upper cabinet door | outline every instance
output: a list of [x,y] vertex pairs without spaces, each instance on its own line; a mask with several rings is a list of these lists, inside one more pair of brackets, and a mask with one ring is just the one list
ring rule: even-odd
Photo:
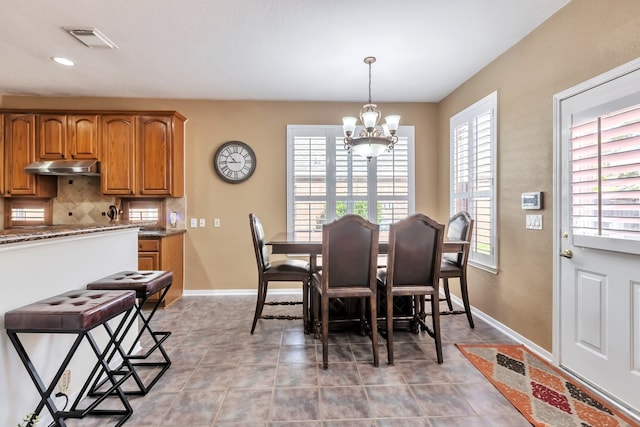
[[138,160],[139,174],[138,179],[140,195],[183,197],[184,191],[184,118],[176,113],[171,115],[140,115],[140,128],[138,146]]
[[140,195],[170,195],[172,188],[172,163],[171,158],[172,148],[172,122],[171,117],[155,116],[140,116],[140,135],[138,143],[139,163],[139,173]]
[[4,127],[5,120],[5,116],[0,113],[0,195],[3,195],[5,192],[4,178],[6,166],[5,167],[4,156],[5,147],[4,140],[4,135],[5,125]]
[[137,129],[136,115],[104,115],[101,118],[102,140],[101,186],[103,194],[126,195],[135,195],[135,163],[136,159],[135,152]]
[[63,114],[41,114],[37,116],[37,127],[38,125],[37,139],[38,155],[39,159],[50,160],[64,159],[68,158],[67,141],[67,116]]
[[90,115],[71,115],[67,117],[68,129],[68,144],[69,154],[72,159],[99,159],[99,116],[95,114]]
[[24,168],[36,160],[36,120],[34,114],[11,114],[5,117],[5,175],[6,195],[14,196],[21,195],[44,197],[54,197],[57,192],[57,176],[42,176],[25,173]]

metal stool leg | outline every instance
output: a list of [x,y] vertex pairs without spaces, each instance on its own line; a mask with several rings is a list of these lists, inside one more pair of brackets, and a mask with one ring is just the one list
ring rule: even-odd
[[[17,333],[40,332],[36,331],[21,331],[7,330],[9,338],[26,368],[28,373],[37,389],[41,399],[33,413],[38,416],[46,406],[56,426],[66,427],[65,418],[82,418],[87,415],[96,415],[107,416],[118,415],[123,416],[115,426],[122,426],[129,418],[133,412],[127,398],[120,387],[132,373],[131,369],[127,371],[115,371],[111,369],[106,361],[105,357],[110,348],[115,347],[119,348],[122,341],[117,339],[117,333],[123,326],[124,318],[114,333],[108,326],[106,322],[104,324],[110,339],[102,352],[100,348],[89,331],[72,331],[60,333],[76,333],[77,337],[68,352],[50,383],[47,387],[42,380],[22,343]],[[98,361],[68,411],[58,409],[55,403],[51,397],[59,380],[73,358],[80,344],[86,338]],[[84,408],[79,408],[84,392],[92,381],[94,376],[98,370],[106,375],[106,381],[111,381],[111,386],[93,402]],[[117,395],[124,409],[120,410],[112,409],[99,409],[98,407],[108,396],[113,394]]]
[[[130,347],[126,352],[120,351],[118,347],[112,347],[111,351],[106,359],[110,364],[117,352],[128,363],[132,371],[132,376],[137,386],[137,390],[124,390],[125,394],[130,395],[146,395],[171,365],[171,360],[162,345],[167,338],[172,334],[168,331],[153,331],[150,325],[151,320],[164,299],[164,298],[170,287],[170,285],[157,291],[160,295],[147,317],[142,311],[145,304],[153,294],[147,295],[137,303],[123,330],[119,335],[123,337],[127,334],[134,324],[136,319],[140,319],[142,324]],[[155,344],[143,354],[133,354],[133,352],[143,336],[146,330]],[[148,384],[144,383],[136,367],[159,367],[161,369],[152,379]],[[98,377],[90,389],[90,395],[93,396],[101,394],[99,390],[105,383],[107,379],[103,377]],[[153,362],[142,362],[150,357],[157,349],[161,354],[161,361]]]

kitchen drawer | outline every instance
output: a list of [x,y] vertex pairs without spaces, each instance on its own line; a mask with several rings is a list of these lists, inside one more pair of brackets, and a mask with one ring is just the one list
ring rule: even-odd
[[156,240],[140,239],[138,241],[138,251],[147,252],[156,252],[160,251],[160,240]]

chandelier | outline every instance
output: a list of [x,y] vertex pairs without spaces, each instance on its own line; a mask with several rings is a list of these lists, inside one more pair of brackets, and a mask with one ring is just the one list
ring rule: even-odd
[[376,105],[371,102],[371,65],[377,61],[375,57],[370,56],[363,59],[364,63],[369,65],[369,92],[368,103],[364,105],[360,112],[359,116],[364,128],[359,133],[358,138],[354,137],[355,130],[357,121],[357,117],[347,116],[343,117],[344,143],[344,148],[349,151],[350,150],[357,155],[370,159],[378,156],[384,152],[392,150],[399,138],[395,135],[399,125],[400,115],[390,115],[385,117],[385,123],[380,126],[382,131],[378,126],[381,114]]

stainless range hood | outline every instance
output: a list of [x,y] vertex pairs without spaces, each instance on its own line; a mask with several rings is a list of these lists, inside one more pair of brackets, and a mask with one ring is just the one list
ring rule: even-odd
[[83,175],[96,176],[100,175],[100,166],[98,161],[94,160],[56,160],[52,161],[42,161],[31,163],[23,170],[28,173],[43,175]]

